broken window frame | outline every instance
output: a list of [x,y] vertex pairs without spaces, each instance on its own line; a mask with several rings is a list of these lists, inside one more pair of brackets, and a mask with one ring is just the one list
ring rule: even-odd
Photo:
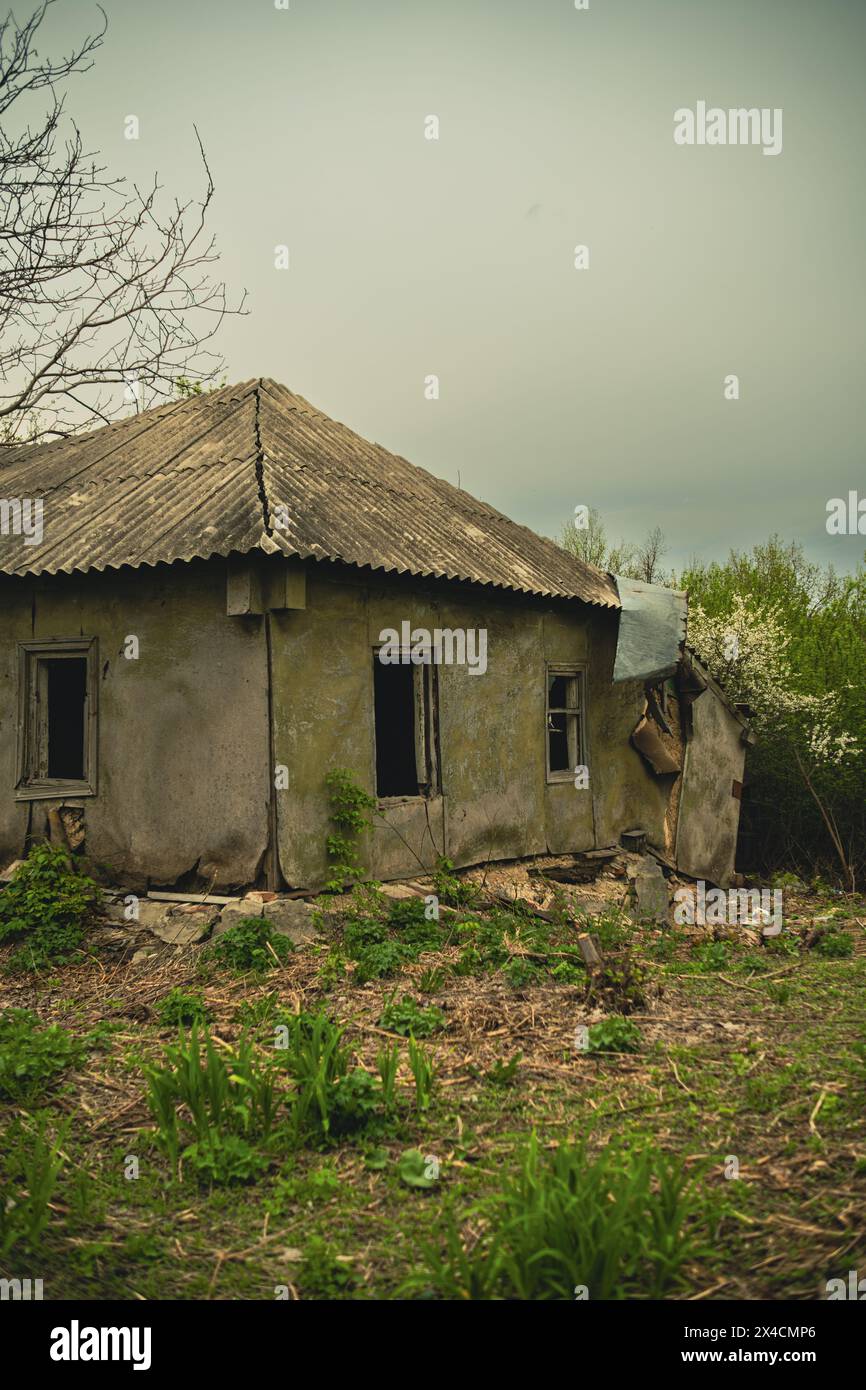
[[[547,662],[545,668],[545,707],[544,730],[546,778],[548,785],[574,781],[576,766],[589,766],[585,724],[586,690],[586,663],[563,663]],[[551,714],[564,714],[567,721],[566,728],[570,765],[567,769],[552,769],[550,763],[550,731],[549,724]],[[574,680],[576,684],[576,703],[559,706],[550,706],[550,682],[553,677],[563,677]]]
[[[18,739],[15,799],[21,801],[55,799],[67,796],[95,796],[97,792],[97,743],[98,649],[96,637],[30,640],[18,643],[19,661],[18,704]],[[83,777],[79,779],[47,776],[48,756],[47,662],[62,659],[86,660],[83,742]]]
[[[433,660],[424,664],[410,664],[413,674],[415,757],[418,792],[383,796],[378,794],[377,777],[378,764],[376,734],[375,689],[375,672],[382,644],[375,644],[372,650],[371,680],[373,761],[373,776],[377,805],[384,807],[429,800],[441,793],[439,743],[439,694],[438,667]],[[409,649],[400,648],[400,665],[405,651],[408,657]]]

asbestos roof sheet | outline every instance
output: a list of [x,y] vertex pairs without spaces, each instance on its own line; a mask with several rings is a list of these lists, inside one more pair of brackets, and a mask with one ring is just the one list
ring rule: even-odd
[[0,572],[17,575],[134,567],[261,550],[304,558],[329,559],[383,571],[452,579],[619,608],[619,599],[611,578],[469,494],[363,438],[271,379],[254,379],[239,385],[160,406],[87,433],[42,445],[16,446],[0,452],[0,499],[44,499],[43,537],[34,545],[24,535],[0,534]]
[[687,593],[632,579],[615,576],[621,605],[613,681],[660,679],[674,674],[681,655],[686,635],[687,611]]

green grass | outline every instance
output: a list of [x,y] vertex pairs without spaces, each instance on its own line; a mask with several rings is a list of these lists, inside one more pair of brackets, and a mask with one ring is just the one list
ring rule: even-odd
[[[115,970],[107,990],[103,968],[85,958],[27,986],[28,1017],[11,1023],[0,1063],[15,1078],[0,1099],[1,1250],[4,1278],[44,1270],[47,1298],[274,1298],[281,1287],[302,1298],[572,1298],[584,1284],[590,1297],[815,1298],[828,1279],[866,1262],[866,1236],[853,1216],[866,1199],[866,957],[801,949],[725,940],[726,968],[706,968],[707,940],[645,929],[605,948],[605,983],[556,977],[555,967],[573,961],[567,927],[496,910],[428,922],[413,904],[397,913],[369,893],[365,905],[324,927],[331,939],[297,950],[265,972],[197,971],[182,956],[162,968],[149,992],[140,971]],[[343,937],[353,921],[352,951],[394,940],[410,950],[395,976],[358,983]],[[627,1014],[615,1001],[637,978],[646,1001]],[[506,969],[514,959],[541,966],[516,989]],[[591,1035],[619,1046],[576,1049],[575,1028],[585,1022]],[[842,928],[859,951],[861,905]],[[406,1033],[380,1022],[396,1005]],[[433,970],[434,1006],[417,986]],[[432,1006],[436,1025],[425,1038],[418,1023]],[[340,960],[329,983],[320,974],[334,951]],[[475,953],[467,974],[452,969],[469,950]],[[133,1011],[143,998],[156,1001],[145,1019]]]

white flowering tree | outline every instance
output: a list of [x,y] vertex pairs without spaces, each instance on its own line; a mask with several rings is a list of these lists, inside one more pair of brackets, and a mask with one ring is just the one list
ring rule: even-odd
[[757,735],[781,746],[797,767],[805,785],[819,809],[852,891],[855,876],[827,795],[819,789],[819,780],[829,784],[863,752],[856,736],[846,726],[839,691],[818,695],[802,689],[788,652],[792,639],[779,604],[762,604],[753,595],[733,594],[727,611],[710,616],[698,602],[689,607],[688,641],[735,702],[749,705]]

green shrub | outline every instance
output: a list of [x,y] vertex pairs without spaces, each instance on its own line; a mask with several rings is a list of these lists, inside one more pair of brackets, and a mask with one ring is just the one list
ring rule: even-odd
[[329,1130],[332,1135],[337,1136],[353,1133],[365,1128],[381,1114],[383,1091],[381,1081],[361,1068],[355,1068],[339,1079],[332,1088],[329,1100]]
[[28,1010],[12,1009],[0,1016],[0,1097],[20,1103],[28,1103],[41,1093],[66,1069],[79,1063],[84,1048],[70,1034],[57,1024],[44,1028],[40,1027],[38,1017]]
[[206,1139],[195,1142],[183,1150],[182,1159],[184,1167],[192,1169],[200,1183],[211,1186],[215,1185],[224,1186],[251,1182],[260,1177],[269,1165],[269,1157],[240,1135],[213,1130]]
[[295,950],[290,940],[278,934],[265,918],[245,917],[218,937],[206,950],[207,957],[237,973],[264,972],[283,962]]
[[47,843],[40,843],[32,848],[25,862],[18,867],[12,880],[0,894],[0,940],[21,942],[10,961],[14,969],[37,969],[67,960],[79,950],[87,927],[95,919],[100,899],[99,889],[91,879],[72,870],[69,852]]
[[426,1037],[443,1028],[446,1023],[446,1016],[442,1011],[434,1006],[421,1007],[407,993],[400,1002],[388,1001],[379,1019],[379,1026],[386,1030],[403,1036]]
[[190,993],[176,986],[160,1000],[155,1002],[154,1011],[159,1024],[164,1027],[188,1026],[205,1023],[209,1015],[201,993]]
[[566,960],[560,961],[550,969],[550,977],[559,983],[571,985],[583,984],[586,979],[586,970],[582,963],[576,959],[574,962]]
[[588,1028],[588,1052],[630,1052],[639,1051],[641,1036],[638,1028],[629,1018],[613,1016]]
[[346,1261],[340,1259],[323,1237],[315,1236],[308,1241],[304,1251],[304,1258],[298,1280],[303,1298],[329,1300],[348,1297],[357,1285],[357,1277]]
[[854,946],[852,937],[843,929],[832,928],[817,938],[814,949],[821,956],[825,958],[847,958],[853,954]]
[[349,958],[357,959],[359,954],[371,947],[385,942],[388,938],[387,924],[375,919],[364,917],[351,917],[344,920],[342,946]]
[[544,977],[545,972],[540,964],[523,956],[512,955],[503,967],[502,972],[510,985],[514,988],[522,988]]
[[437,867],[433,877],[433,892],[441,903],[455,907],[473,907],[478,905],[484,896],[480,887],[470,880],[460,879],[454,871],[455,867],[452,861],[441,856],[437,861]]
[[343,1042],[343,1030],[321,1012],[315,1015],[303,1013],[296,1016],[289,1026],[288,1045],[280,1058],[295,1084],[290,1100],[292,1132],[296,1143],[326,1140],[333,1132],[339,1135],[364,1126],[382,1097],[382,1087],[369,1074],[349,1072],[350,1052]]
[[694,950],[694,959],[702,969],[710,971],[723,970],[729,966],[728,944],[723,941],[714,941],[700,945]]
[[354,977],[356,983],[361,984],[391,975],[411,958],[411,953],[407,949],[392,941],[384,941],[378,944],[370,946],[361,951],[358,956]]

